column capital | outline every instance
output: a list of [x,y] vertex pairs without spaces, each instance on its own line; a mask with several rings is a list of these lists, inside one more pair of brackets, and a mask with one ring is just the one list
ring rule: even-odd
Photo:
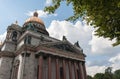
[[40,53],[35,54],[35,58],[40,58],[38,57],[45,54],[42,52],[38,52]]

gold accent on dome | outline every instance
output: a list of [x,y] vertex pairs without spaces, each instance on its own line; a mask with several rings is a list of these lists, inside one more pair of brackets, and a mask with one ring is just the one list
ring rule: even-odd
[[25,23],[32,22],[36,22],[41,24],[44,25],[44,22],[40,19],[37,17],[33,16],[29,18],[25,21]]
[[38,15],[37,11],[35,12],[34,12],[33,16],[38,17]]
[[33,16],[29,18],[25,21],[25,23],[32,22],[36,22],[40,24],[44,25],[44,22],[39,18],[38,17],[38,13],[36,12],[34,12]]

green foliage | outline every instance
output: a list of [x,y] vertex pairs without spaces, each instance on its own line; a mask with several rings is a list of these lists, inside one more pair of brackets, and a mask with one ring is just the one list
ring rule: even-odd
[[114,73],[114,75],[115,79],[120,79],[120,68],[118,71],[117,69]]
[[112,45],[115,46],[116,46],[120,44],[120,0],[52,0],[53,2],[54,3],[50,6],[47,7],[46,6],[44,10],[49,12],[50,13],[54,13],[56,9],[58,9],[60,7],[60,3],[63,1],[65,1],[67,5],[71,4],[73,5],[73,9],[74,15],[69,17],[67,20],[74,21],[75,21],[80,18],[87,21],[90,24],[96,28],[96,34],[94,34],[100,37],[109,38],[111,40],[116,39],[116,42]]
[[109,68],[105,69],[105,73],[111,74],[112,72],[112,67],[107,67]]
[[104,78],[104,74],[102,73],[97,73],[94,77],[93,79],[103,79]]
[[112,68],[113,67],[107,67],[109,68],[105,69],[104,79],[113,79]]
[[104,78],[102,79],[113,79],[113,74],[112,73],[108,73],[108,72],[104,74]]
[[87,79],[94,79],[89,75],[87,75]]
[[120,79],[120,69],[115,71],[116,72],[112,73],[112,67],[107,67],[109,68],[105,69],[105,73],[96,73],[93,78],[92,77],[88,75],[87,78],[87,79]]

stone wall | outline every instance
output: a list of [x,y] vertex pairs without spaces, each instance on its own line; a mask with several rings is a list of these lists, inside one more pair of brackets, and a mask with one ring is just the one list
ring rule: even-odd
[[[27,57],[27,55],[25,59],[23,56],[23,59],[22,63],[23,61],[22,65],[23,67],[19,69],[22,70],[23,70],[23,79],[37,79],[37,68],[38,64],[37,66],[37,61],[33,52],[32,54],[31,52],[30,56]],[[22,75],[21,74],[21,76],[22,76]],[[22,78],[21,77],[21,79],[22,79]]]
[[35,46],[39,45],[40,41],[41,40],[33,37],[32,37],[31,41],[31,45]]
[[12,66],[13,60],[13,58],[3,57],[0,58],[1,59],[0,70],[0,79],[10,79],[11,75]]
[[8,42],[6,42],[1,49],[1,51],[5,51],[14,52],[16,47],[15,44]]
[[22,41],[17,45],[17,51],[23,44],[24,46],[24,40],[20,40]]

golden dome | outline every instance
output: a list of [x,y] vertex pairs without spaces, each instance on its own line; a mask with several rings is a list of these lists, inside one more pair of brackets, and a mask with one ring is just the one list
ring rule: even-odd
[[23,26],[23,30],[26,31],[26,30],[30,30],[40,33],[44,34],[49,36],[49,34],[46,29],[43,21],[39,18],[38,17],[38,13],[36,12],[34,12],[33,16],[27,19],[24,24]]
[[40,24],[44,25],[44,22],[39,18],[38,17],[38,13],[36,12],[34,12],[33,16],[29,18],[25,21],[25,24],[31,22],[36,22]]

